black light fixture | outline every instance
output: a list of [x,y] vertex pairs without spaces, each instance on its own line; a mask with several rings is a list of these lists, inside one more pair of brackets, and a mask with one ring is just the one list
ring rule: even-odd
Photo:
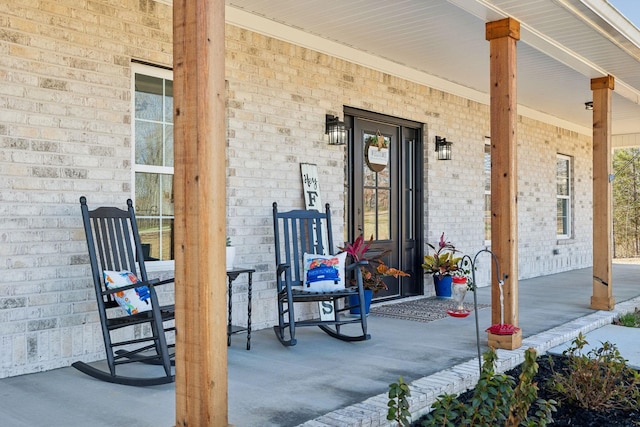
[[591,101],[587,101],[589,102],[585,102],[585,109],[588,110],[593,110],[593,102]]
[[451,155],[452,153],[451,148],[452,142],[447,141],[446,138],[435,136],[435,149],[438,154],[438,160],[451,160]]
[[326,123],[325,132],[328,136],[328,141],[330,145],[342,145],[346,144],[347,140],[347,133],[345,123],[341,121],[338,117],[332,115],[326,114]]

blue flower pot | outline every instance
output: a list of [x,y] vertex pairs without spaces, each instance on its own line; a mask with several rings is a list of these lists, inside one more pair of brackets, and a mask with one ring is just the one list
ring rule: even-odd
[[435,275],[434,273],[433,278],[436,292],[436,296],[442,298],[451,298],[452,294],[452,276],[448,275]]
[[[369,289],[364,289],[365,303],[365,314],[368,315],[373,295],[373,291]],[[352,295],[348,297],[350,305],[358,305],[358,296]],[[351,314],[360,314],[360,306],[349,309]]]

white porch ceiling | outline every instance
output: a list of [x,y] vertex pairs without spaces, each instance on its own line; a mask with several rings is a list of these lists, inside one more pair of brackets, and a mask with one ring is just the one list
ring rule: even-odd
[[482,102],[488,103],[489,44],[485,39],[485,23],[510,16],[521,22],[521,39],[518,43],[518,90],[519,114],[544,119],[586,134],[591,134],[592,114],[583,107],[585,102],[591,100],[590,78],[614,75],[616,84],[613,100],[613,123],[614,145],[639,140],[640,130],[640,31],[604,0],[349,0],[227,0],[227,21],[233,24],[334,55]]

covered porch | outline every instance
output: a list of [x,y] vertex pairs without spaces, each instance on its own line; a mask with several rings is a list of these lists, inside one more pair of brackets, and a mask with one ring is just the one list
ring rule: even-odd
[[[250,353],[240,343],[225,352],[223,268],[225,232],[233,231],[245,261],[256,267],[256,293],[262,295],[261,328],[273,322],[273,265],[268,214],[260,209],[285,193],[289,206],[300,205],[299,164],[313,160],[333,179],[325,198],[343,215],[349,208],[342,192],[346,165],[343,147],[328,147],[323,138],[327,113],[343,115],[346,105],[421,122],[425,176],[418,180],[429,190],[421,204],[432,206],[452,200],[442,189],[459,180],[452,170],[482,156],[486,137],[506,151],[495,151],[495,171],[506,170],[510,182],[494,184],[492,216],[508,219],[492,224],[492,245],[510,279],[506,321],[523,327],[524,349],[530,336],[626,299],[620,293],[625,281],[611,278],[610,151],[619,142],[639,145],[637,50],[638,30],[604,5],[595,13],[589,0],[532,2],[529,8],[506,1],[461,0],[393,5],[383,0],[351,3],[340,21],[337,7],[302,1],[303,14],[291,13],[289,2],[200,0],[196,2],[124,1],[117,8],[104,1],[83,3],[80,9],[45,1],[13,7],[4,8],[7,35],[1,46],[14,60],[5,73],[11,93],[2,114],[8,124],[0,127],[9,178],[3,180],[3,204],[7,226],[1,259],[9,268],[0,281],[3,292],[3,375],[52,369],[80,355],[95,361],[96,323],[76,205],[78,196],[89,191],[99,195],[95,203],[114,204],[131,195],[136,173],[131,167],[133,66],[151,64],[175,73],[175,237],[182,247],[175,259],[179,338],[177,385],[140,392],[97,383],[68,369],[2,380],[3,413],[18,425],[25,416],[23,425],[91,423],[169,425],[174,423],[260,425],[295,425],[379,395],[401,374],[411,382],[475,358],[475,334],[471,320],[448,319],[426,324],[372,318],[372,341],[356,348],[310,332],[304,346],[289,350],[278,347],[270,330],[256,331]],[[474,201],[468,230],[435,211],[417,213],[423,221],[416,245],[420,248],[442,230],[456,229],[459,245],[472,252],[484,246],[482,188],[459,181],[466,195],[457,199],[461,211]],[[576,158],[575,227],[572,240],[558,239],[553,215],[538,223],[537,209],[555,212],[555,175],[540,177],[538,171],[551,171],[558,153]],[[588,266],[593,255],[594,270],[576,270],[577,277],[562,276],[528,294],[523,278]],[[457,153],[448,165],[435,160],[433,142],[440,134],[455,140]],[[482,312],[482,329],[496,321],[496,287],[481,289],[481,300],[494,306]],[[516,191],[523,192],[517,201],[530,234],[517,233]],[[521,184],[518,191],[515,148],[522,142]],[[511,71],[490,71],[490,65],[518,68],[518,97]],[[506,62],[490,60],[489,46],[497,43],[497,58],[506,54]],[[490,78],[508,84],[494,95]],[[123,45],[101,42],[125,33]],[[482,182],[480,160],[470,181]],[[506,21],[510,25],[493,27],[488,32],[485,24]],[[329,76],[319,94],[317,76]],[[263,416],[253,424],[241,414]],[[510,103],[490,101],[502,93]],[[81,41],[93,42],[100,48],[79,46]],[[612,58],[599,56],[602,51],[618,53]],[[593,113],[583,108],[592,99]],[[519,60],[512,55],[517,40]],[[93,96],[72,96],[83,90]]]
[[[299,332],[300,344],[292,348],[282,347],[270,329],[252,332],[252,350],[246,351],[244,335],[234,336],[228,352],[228,393],[229,423],[238,426],[316,426],[385,425],[388,384],[396,381],[401,374],[412,387],[413,398],[411,408],[415,418],[429,407],[436,396],[444,392],[460,392],[461,388],[474,386],[477,380],[475,321],[473,315],[465,319],[446,318],[426,323],[369,316],[372,340],[354,344],[333,340],[319,330],[307,329]],[[0,380],[0,411],[4,424],[19,427],[39,425],[56,426],[90,425],[100,427],[129,425],[140,427],[172,426],[175,422],[175,384],[143,388],[113,385],[92,379],[71,368],[55,370]],[[514,351],[499,350],[501,369],[506,370],[521,362],[521,353],[528,347],[535,347],[540,354],[552,347],[571,340],[580,332],[586,333],[609,323],[617,315],[640,306],[640,264],[614,264],[613,275],[616,282],[614,294],[617,303],[615,311],[595,311],[589,307],[591,269],[583,269],[520,281],[520,312],[522,322],[526,324],[522,348]],[[490,325],[491,308],[479,310],[479,323],[481,331]],[[491,303],[490,287],[478,289],[478,303]],[[482,333],[480,343],[483,352],[487,347],[486,334]],[[467,294],[466,302],[472,301],[472,295]]]

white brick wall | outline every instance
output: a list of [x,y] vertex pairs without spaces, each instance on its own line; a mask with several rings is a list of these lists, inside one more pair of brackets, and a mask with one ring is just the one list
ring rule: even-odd
[[[0,7],[0,200],[0,378],[64,366],[80,358],[87,361],[104,358],[77,198],[87,194],[91,206],[122,205],[130,195],[131,121],[131,59],[171,66],[171,6],[151,1],[4,0]],[[442,231],[464,252],[472,254],[483,247],[483,137],[489,134],[489,107],[385,74],[232,26],[227,26],[228,134],[228,232],[237,248],[236,264],[254,267],[252,320],[255,327],[264,328],[275,323],[275,284],[271,205],[276,200],[283,209],[303,206],[299,163],[317,163],[323,200],[332,204],[336,243],[343,240],[345,148],[324,143],[325,113],[341,115],[346,105],[425,123],[425,238],[434,244]],[[519,123],[519,172],[520,276],[528,277],[588,266],[591,262],[591,174],[590,138],[522,117]],[[575,240],[555,242],[555,156],[558,152],[574,157]],[[239,277],[234,292],[234,319],[245,321],[246,279]],[[433,148],[435,134],[454,142],[452,162],[436,161]],[[488,275],[488,258],[477,271],[480,281]],[[426,293],[432,289],[427,279]]]
[[171,65],[171,6],[150,1],[126,0],[118,2],[61,0],[41,1],[8,0],[0,3],[0,234],[0,378],[67,365],[81,357],[91,361],[104,357],[102,341],[89,274],[78,200],[81,195],[87,195],[92,206],[107,204],[123,206],[130,194],[131,122],[130,65],[132,57]]

